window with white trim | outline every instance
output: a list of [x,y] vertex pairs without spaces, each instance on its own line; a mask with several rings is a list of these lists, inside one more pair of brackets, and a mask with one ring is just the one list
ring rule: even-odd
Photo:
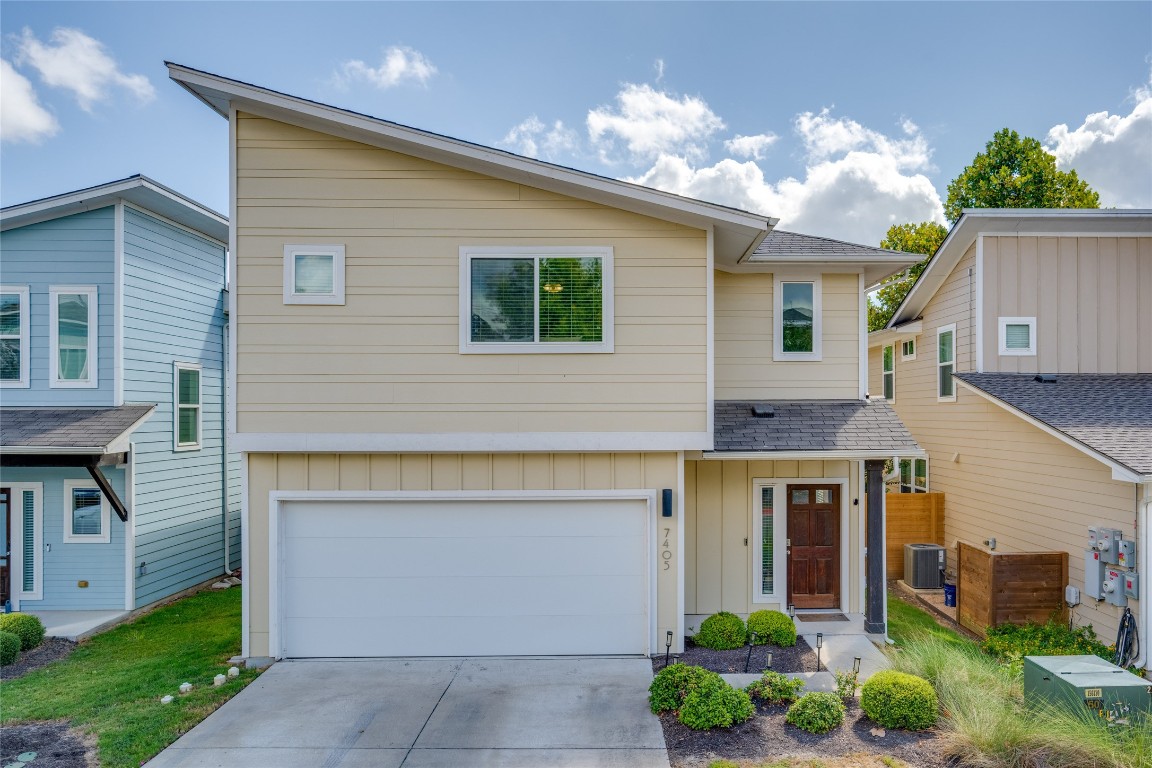
[[0,386],[28,388],[29,384],[29,290],[27,286],[2,286],[0,290]]
[[464,353],[572,353],[613,351],[613,248],[607,247],[461,247],[460,351]]
[[756,482],[754,486],[753,521],[753,602],[773,602],[782,600],[780,592],[783,586],[783,559],[776,556],[779,543],[784,540],[783,526],[784,522],[783,508],[785,503],[784,486],[770,483]]
[[894,369],[895,357],[893,345],[885,345],[882,351],[882,386],[884,399],[890,401],[894,401],[895,391],[895,373]]
[[283,300],[285,304],[318,305],[345,305],[345,245],[286,244],[284,248],[284,275]]
[[202,373],[201,366],[197,364],[175,362],[174,367],[174,450],[180,451],[197,450],[201,448],[202,418]]
[[928,489],[927,459],[901,459],[899,463],[900,493],[926,493]]
[[774,361],[821,361],[822,320],[821,315],[821,282],[819,278],[807,280],[796,280],[775,278],[774,286]]
[[98,487],[90,481],[80,480],[64,480],[63,539],[65,543],[108,543],[110,539],[110,525],[109,504]]
[[999,317],[998,325],[999,354],[1007,356],[1036,356],[1036,317]]
[[54,388],[95,388],[98,384],[97,362],[98,336],[97,288],[92,286],[78,287],[50,286],[49,291],[50,338],[49,385]]
[[906,339],[901,342],[901,359],[905,361],[915,360],[916,355],[916,344],[915,339]]
[[955,386],[952,376],[955,368],[955,343],[956,327],[954,323],[937,329],[937,350],[938,366],[937,370],[938,388],[938,401],[956,401]]

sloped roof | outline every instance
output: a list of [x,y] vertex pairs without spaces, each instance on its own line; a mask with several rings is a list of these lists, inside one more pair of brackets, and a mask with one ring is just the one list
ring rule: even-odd
[[7,453],[115,453],[127,450],[126,439],[156,408],[152,405],[126,405],[115,407],[17,407],[0,409],[0,451]]
[[834,239],[773,229],[743,264],[748,266],[765,265],[778,265],[783,262],[835,266],[862,269],[868,286],[876,284],[890,275],[922,260],[922,255],[856,244]]
[[1036,374],[956,373],[955,378],[992,398],[1064,435],[1084,450],[1106,458],[1137,475],[1152,476],[1152,374],[1058,374],[1053,382],[1038,381]]
[[[716,401],[714,451],[717,455],[726,452],[833,453],[866,457],[925,455],[890,405],[883,401]],[[753,406],[771,410],[772,417],[753,416]]]

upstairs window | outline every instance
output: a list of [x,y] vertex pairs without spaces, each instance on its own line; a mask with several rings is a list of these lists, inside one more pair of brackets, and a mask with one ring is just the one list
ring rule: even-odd
[[907,361],[914,360],[916,356],[916,344],[915,339],[908,339],[901,342],[901,356],[902,360]]
[[937,329],[938,383],[938,401],[952,401],[956,399],[954,382],[952,376],[955,366],[955,339],[956,327],[954,323]]
[[895,380],[894,363],[894,346],[888,345],[883,347],[882,358],[883,397],[889,401],[894,401],[894,384]]
[[774,361],[817,361],[821,359],[821,284],[819,279],[807,280],[786,280],[776,279],[774,289]]
[[284,304],[345,305],[345,249],[343,245],[284,245]]
[[202,394],[201,369],[199,365],[184,363],[174,363],[174,422],[175,450],[180,451],[196,450],[201,448],[202,414],[201,400]]
[[97,289],[93,287],[67,287],[53,286],[49,288],[50,308],[50,334],[51,342],[49,379],[51,387],[96,387],[98,383],[97,368]]
[[901,459],[899,463],[900,475],[900,493],[926,493],[928,490],[927,459]]
[[29,290],[26,286],[18,287],[0,287],[0,386],[9,387],[29,387],[29,327],[28,323],[29,307]]
[[999,354],[1009,356],[1036,356],[1036,319],[1032,317],[999,317],[998,324]]
[[601,247],[571,247],[509,248],[467,247],[461,249],[461,353],[519,353],[611,352],[613,348],[612,249]]
[[99,488],[87,481],[64,480],[64,543],[106,543],[110,541],[109,518],[109,506]]

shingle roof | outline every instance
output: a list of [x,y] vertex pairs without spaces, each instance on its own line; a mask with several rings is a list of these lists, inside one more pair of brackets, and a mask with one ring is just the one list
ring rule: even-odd
[[127,405],[116,407],[31,408],[25,407],[0,409],[0,448],[48,448],[56,450],[71,448],[83,449],[106,448],[154,410],[153,405]]
[[955,377],[1068,436],[1087,447],[1142,475],[1152,474],[1152,374],[1057,374],[1053,383],[1038,382],[1034,374],[960,373]]
[[[889,404],[881,401],[717,401],[715,405],[715,452],[762,452],[844,451],[879,452],[889,455],[905,455],[922,451]],[[771,418],[756,417],[752,413],[753,406],[768,406],[774,414]]]
[[833,239],[796,233],[774,229],[766,237],[753,253],[753,259],[776,259],[790,256],[817,257],[838,257],[873,258],[878,255],[893,256],[908,256],[903,252],[861,245]]

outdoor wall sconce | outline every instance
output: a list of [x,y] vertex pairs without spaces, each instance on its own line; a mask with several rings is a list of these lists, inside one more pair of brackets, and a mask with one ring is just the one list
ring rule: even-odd
[[662,489],[662,504],[661,508],[663,517],[672,517],[672,489]]
[[665,667],[667,667],[669,663],[670,653],[670,648],[672,643],[673,637],[673,633],[671,629],[666,632],[666,644]]
[[821,671],[822,662],[821,655],[822,651],[823,637],[822,633],[817,633],[816,636],[817,664],[817,672]]

